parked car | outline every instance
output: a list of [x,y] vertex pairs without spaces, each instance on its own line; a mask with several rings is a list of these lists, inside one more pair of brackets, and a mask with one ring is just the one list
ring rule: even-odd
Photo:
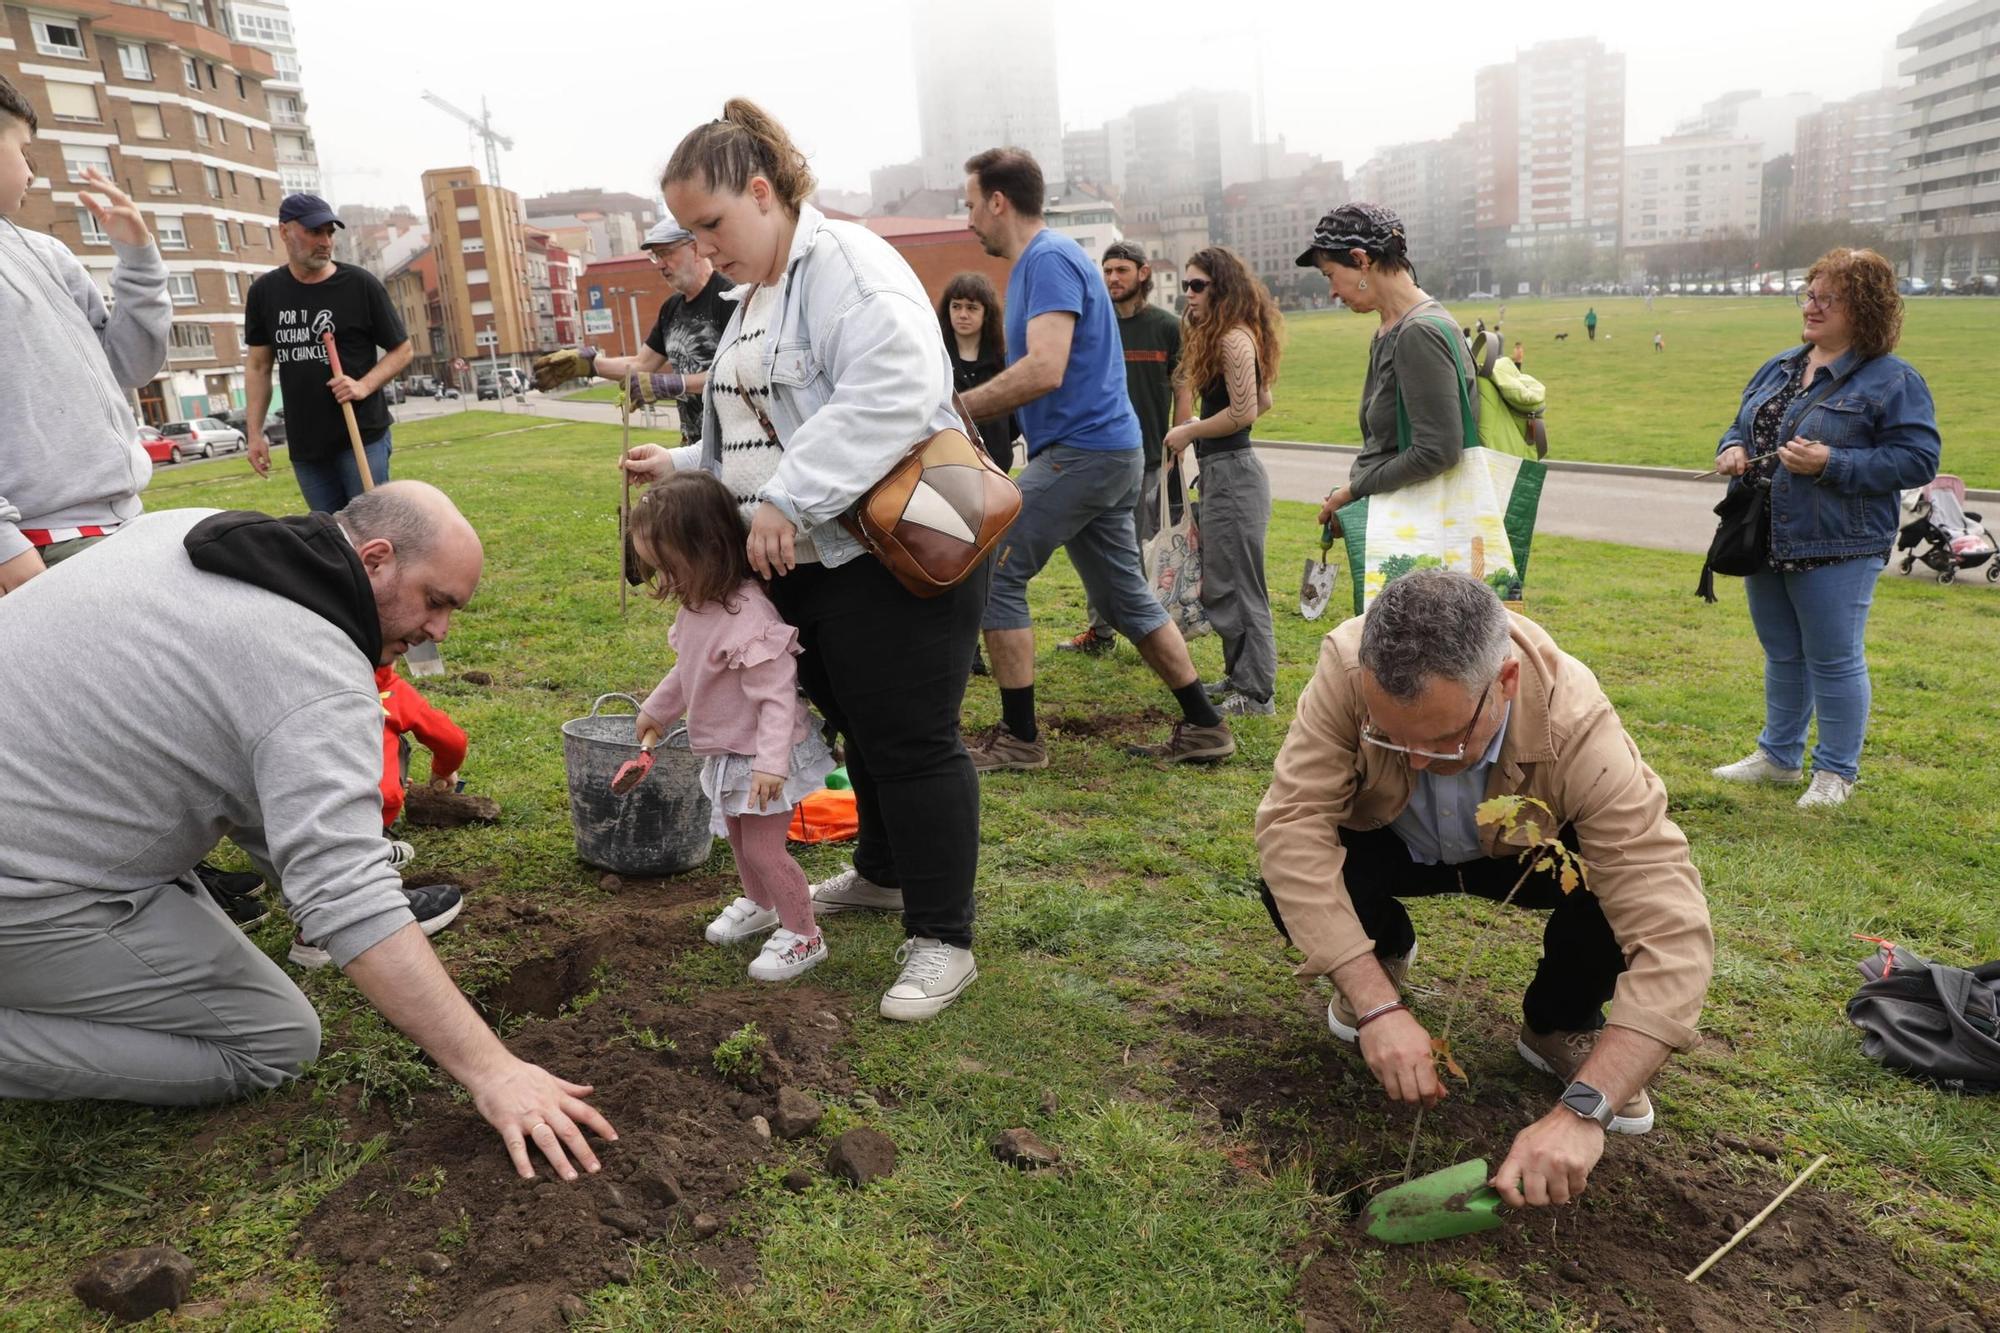
[[425,375],[411,376],[408,382],[408,394],[413,397],[438,397],[439,384],[435,376]]
[[172,443],[166,439],[158,429],[148,424],[141,424],[138,428],[138,441],[154,465],[180,461],[180,453]]
[[1473,301],[1486,301],[1495,299],[1493,293],[1485,291],[1474,291],[1469,293],[1465,299]]
[[483,373],[477,377],[476,392],[476,400],[498,399],[503,395],[498,380],[492,375]]
[[400,381],[392,380],[382,386],[381,391],[387,404],[392,405],[400,404],[406,398],[406,392]]
[[180,457],[198,456],[211,458],[217,453],[246,448],[245,433],[212,416],[189,420],[170,422],[160,428],[162,435],[169,441],[171,458],[177,448]]

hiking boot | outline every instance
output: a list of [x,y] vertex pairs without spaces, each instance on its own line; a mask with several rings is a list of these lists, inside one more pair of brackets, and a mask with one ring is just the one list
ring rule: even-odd
[[[415,887],[405,887],[403,891],[411,911],[426,937],[436,935],[454,921],[462,909],[463,901],[461,891],[451,884]],[[327,966],[331,963],[330,955],[323,949],[307,944],[301,935],[296,935],[288,953],[289,962],[309,970]]]
[[[1599,1030],[1538,1034],[1524,1024],[1517,1035],[1517,1052],[1531,1067],[1553,1076],[1566,1086],[1575,1079],[1598,1042]],[[1642,1088],[1619,1109],[1608,1129],[1611,1133],[1638,1135],[1647,1133],[1654,1127],[1655,1114],[1647,1092]]]
[[415,850],[410,842],[392,839],[388,840],[390,865],[392,869],[400,870],[412,863],[415,857]]
[[748,975],[755,980],[767,982],[781,982],[800,976],[826,960],[828,951],[821,935],[817,932],[808,938],[781,927],[775,930],[748,967]]
[[1218,712],[1225,716],[1269,716],[1275,714],[1275,702],[1270,698],[1260,699],[1240,691],[1233,691],[1212,701]]
[[811,887],[810,892],[813,911],[818,914],[855,910],[902,913],[904,906],[902,890],[876,884],[851,867]]
[[911,937],[897,950],[896,957],[903,969],[898,979],[883,996],[878,1010],[883,1018],[902,1021],[918,1021],[932,1017],[955,1000],[978,975],[972,952],[928,937]]
[[1844,804],[1854,790],[1855,782],[1826,770],[1814,770],[1807,790],[1796,802],[1799,809],[1831,808]]
[[1004,723],[996,723],[978,736],[967,748],[976,771],[983,773],[1001,770],[1039,770],[1047,767],[1049,761],[1047,745],[1039,736],[1034,741],[1023,741],[1010,732]]
[[1100,635],[1093,626],[1088,628],[1057,645],[1057,651],[1078,653],[1094,656],[1111,652],[1115,646],[1115,636],[1111,634]]
[[1162,743],[1147,745],[1141,744],[1126,746],[1126,752],[1136,757],[1152,759],[1161,764],[1188,762],[1216,763],[1234,754],[1237,746],[1227,720],[1212,726],[1202,726],[1184,720],[1175,724],[1168,739]]
[[1212,682],[1202,682],[1202,689],[1205,695],[1212,704],[1216,702],[1230,694],[1236,692],[1236,686],[1225,676]]
[[[1327,1009],[1327,1020],[1330,1031],[1338,1040],[1350,1044],[1358,1043],[1357,1014],[1335,984]],[[1410,953],[1399,957],[1378,957],[1377,961],[1381,964],[1400,995],[1416,953],[1414,941]]]
[[738,896],[705,928],[705,937],[709,942],[720,945],[731,944],[751,939],[778,926],[778,916],[774,908],[761,907],[748,897]]
[[1727,781],[1749,783],[1794,783],[1803,779],[1803,771],[1798,768],[1786,768],[1776,763],[1761,748],[1746,757],[1733,763],[1712,769],[1711,776]]
[[251,873],[226,871],[202,861],[194,869],[194,873],[206,892],[235,924],[246,930],[268,918],[269,906],[257,896],[265,886],[261,876]]

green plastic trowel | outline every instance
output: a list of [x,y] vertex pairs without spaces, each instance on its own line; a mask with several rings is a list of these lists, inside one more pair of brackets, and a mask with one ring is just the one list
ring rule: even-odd
[[1361,1214],[1365,1233],[1376,1240],[1398,1244],[1430,1242],[1491,1229],[1501,1225],[1506,1213],[1499,1194],[1487,1185],[1490,1174],[1485,1158],[1460,1163],[1383,1191],[1370,1200]]

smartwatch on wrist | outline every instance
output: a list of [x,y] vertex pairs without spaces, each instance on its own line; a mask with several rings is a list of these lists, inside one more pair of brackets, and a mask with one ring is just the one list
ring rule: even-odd
[[1616,1115],[1616,1109],[1602,1092],[1590,1085],[1581,1081],[1573,1081],[1565,1089],[1560,1099],[1560,1105],[1583,1119],[1594,1121],[1608,1131]]

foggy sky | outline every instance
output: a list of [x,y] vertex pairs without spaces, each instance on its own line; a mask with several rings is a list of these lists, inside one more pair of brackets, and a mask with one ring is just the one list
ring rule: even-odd
[[[906,0],[777,0],[731,5],[484,3],[477,6],[314,0],[292,6],[308,107],[329,195],[338,203],[419,204],[422,170],[485,160],[462,126],[418,98],[426,88],[476,115],[482,92],[515,149],[502,155],[502,183],[524,195],[592,185],[654,196],[659,169],[680,135],[739,93],[758,99],[793,131],[824,185],[866,191],[869,169],[915,157],[919,148]],[[1064,127],[1077,130],[1192,87],[1254,89],[1260,48],[1268,137],[1344,162],[1350,174],[1381,144],[1444,136],[1472,115],[1472,72],[1541,40],[1594,34],[1627,58],[1626,143],[1652,143],[1709,99],[1738,87],[1843,98],[1881,85],[1895,35],[1914,21],[1923,5],[1832,0],[1808,7],[1701,0],[1642,5],[1566,0],[1511,5],[1461,0],[1375,7],[1273,0],[1225,5],[1117,0],[1106,21],[1078,22],[1093,7],[1066,3],[1059,9],[1059,69]],[[972,21],[1004,22],[1005,8],[992,0],[956,1]],[[728,21],[754,15],[739,36]]]

